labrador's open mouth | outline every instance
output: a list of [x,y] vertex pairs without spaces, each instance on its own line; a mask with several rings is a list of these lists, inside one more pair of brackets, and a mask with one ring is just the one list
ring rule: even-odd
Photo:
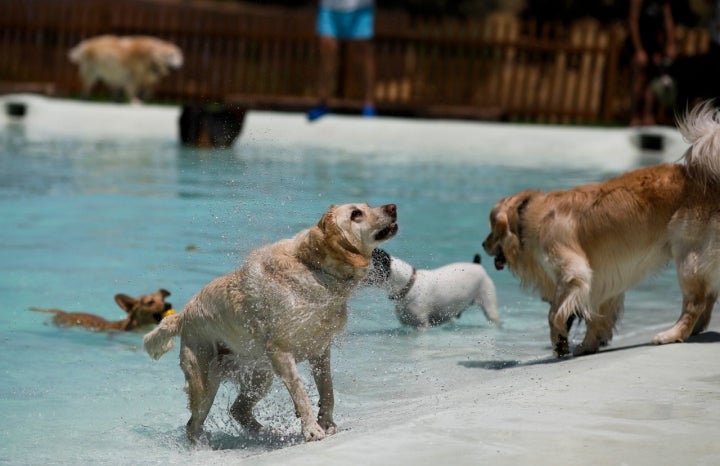
[[390,238],[396,234],[399,228],[396,222],[392,222],[389,226],[382,230],[378,232],[375,236],[375,241],[382,241]]
[[497,254],[495,255],[494,260],[494,265],[497,271],[498,270],[503,270],[506,264],[506,258],[502,250],[499,250]]

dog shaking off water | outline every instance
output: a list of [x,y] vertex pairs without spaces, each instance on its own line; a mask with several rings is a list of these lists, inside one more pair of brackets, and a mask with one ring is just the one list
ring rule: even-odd
[[623,309],[625,290],[639,284],[645,277],[661,269],[672,259],[675,263],[683,299],[681,315],[673,327],[656,335],[652,341],[657,344],[680,342],[706,329],[720,288],[720,119],[716,110],[707,104],[697,107],[679,123],[680,132],[692,146],[684,153],[684,164],[664,164],[632,171],[606,181],[582,186],[565,191],[524,191],[499,200],[490,213],[491,231],[483,243],[485,251],[494,258],[497,270],[507,265],[524,286],[534,289],[551,305],[548,316],[551,342],[558,356],[569,352],[568,329],[573,317],[578,316],[586,321],[587,330],[584,340],[575,350],[575,354],[593,353],[612,338],[614,326]]
[[[395,204],[372,208],[365,204],[346,204],[330,207],[317,224],[293,237],[260,248],[250,253],[242,267],[209,283],[189,301],[182,313],[167,318],[152,332],[145,336],[144,343],[147,352],[156,359],[169,350],[176,335],[181,336],[180,365],[184,373],[191,417],[187,424],[187,434],[192,442],[203,440],[202,426],[208,414],[221,381],[230,377],[238,382],[240,392],[230,410],[232,416],[246,429],[258,432],[262,427],[253,415],[253,407],[269,392],[274,372],[287,387],[300,420],[305,440],[320,440],[337,430],[333,420],[334,399],[330,365],[330,347],[333,336],[344,327],[347,319],[347,300],[366,274],[373,250],[382,242],[394,236],[398,230]],[[316,419],[295,363],[308,359],[319,394],[319,411]]]

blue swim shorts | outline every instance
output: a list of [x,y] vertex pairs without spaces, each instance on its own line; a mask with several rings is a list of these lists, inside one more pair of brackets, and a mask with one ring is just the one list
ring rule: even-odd
[[374,7],[367,7],[352,11],[335,11],[320,7],[318,11],[317,20],[317,33],[322,36],[332,37],[340,39],[361,40],[369,39],[373,37],[374,29]]

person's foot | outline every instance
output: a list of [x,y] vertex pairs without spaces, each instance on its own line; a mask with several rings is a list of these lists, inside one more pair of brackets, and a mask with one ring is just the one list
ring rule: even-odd
[[378,114],[377,113],[374,106],[371,104],[367,104],[363,107],[362,111],[362,115],[365,117],[374,117]]
[[328,107],[324,104],[319,104],[309,110],[306,115],[309,122],[312,122],[331,112]]

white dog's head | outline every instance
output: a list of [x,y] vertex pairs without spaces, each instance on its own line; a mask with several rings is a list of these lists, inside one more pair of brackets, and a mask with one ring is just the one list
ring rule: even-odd
[[377,286],[381,287],[386,285],[390,278],[392,258],[386,251],[380,248],[376,248],[372,253],[371,267],[364,281],[368,285]]

